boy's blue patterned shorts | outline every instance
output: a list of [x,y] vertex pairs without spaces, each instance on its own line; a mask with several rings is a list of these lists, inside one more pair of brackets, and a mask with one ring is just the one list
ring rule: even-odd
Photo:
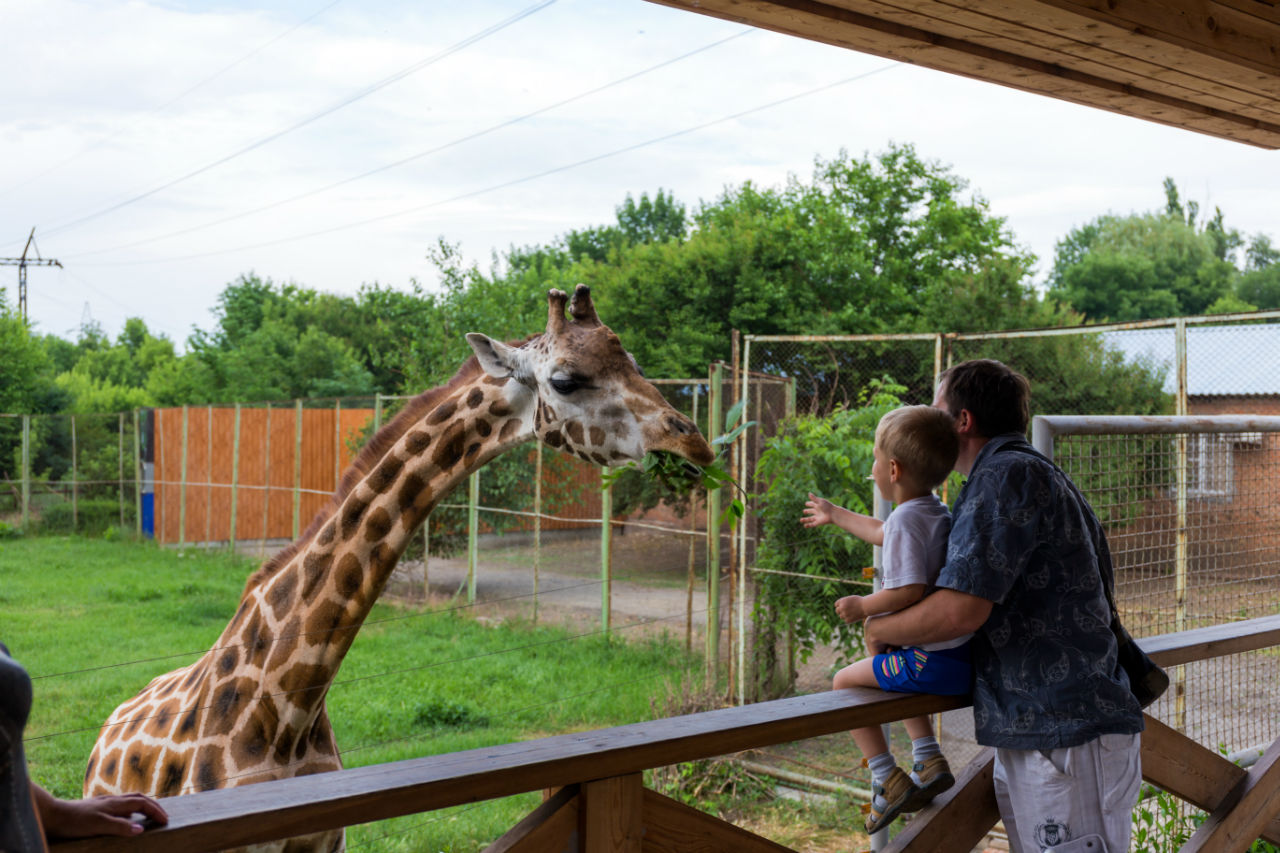
[[972,671],[969,656],[969,645],[967,643],[959,647],[931,652],[909,647],[873,656],[873,669],[878,684],[884,691],[944,695],[965,695],[971,691]]

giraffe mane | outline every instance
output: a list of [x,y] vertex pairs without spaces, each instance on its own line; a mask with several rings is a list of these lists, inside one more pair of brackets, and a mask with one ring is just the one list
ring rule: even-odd
[[[473,382],[482,371],[477,358],[473,354],[445,384],[427,390],[410,399],[399,413],[376,433],[358,453],[344,474],[339,485],[328,502],[313,518],[307,527],[296,540],[277,553],[252,574],[247,581],[242,598],[259,585],[268,580],[281,568],[287,565],[299,551],[306,547],[322,527],[338,510],[354,488],[373,469],[386,453],[413,425],[419,421],[443,399],[460,387]],[[522,347],[539,335],[535,335],[525,339],[508,342],[511,347]]]

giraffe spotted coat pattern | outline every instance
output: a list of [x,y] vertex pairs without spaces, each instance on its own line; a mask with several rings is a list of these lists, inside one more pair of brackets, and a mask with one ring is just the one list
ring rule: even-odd
[[[663,450],[705,466],[714,454],[692,422],[667,404],[611,330],[599,322],[587,287],[578,285],[571,300],[562,291],[550,290],[547,331],[519,344],[506,344],[477,333],[466,336],[475,354],[446,385],[420,394],[359,453],[329,504],[296,541],[249,577],[237,611],[213,647],[193,664],[157,677],[135,697],[119,706],[102,727],[86,769],[85,795],[140,791],[163,797],[340,769],[341,759],[325,709],[325,696],[351,644],[415,530],[455,484],[499,454],[532,438],[600,465],[614,465]],[[336,851],[344,849],[344,832],[337,829],[245,849],[281,851]]]

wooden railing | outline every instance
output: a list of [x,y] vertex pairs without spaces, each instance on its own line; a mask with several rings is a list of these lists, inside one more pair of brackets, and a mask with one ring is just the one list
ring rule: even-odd
[[[53,845],[52,853],[103,853],[217,850],[539,790],[553,792],[538,808],[489,848],[489,853],[525,853],[537,850],[623,851],[627,853],[706,850],[785,851],[784,847],[643,788],[643,770],[844,731],[967,706],[967,698],[884,693],[873,689],[850,689],[760,703],[604,729],[165,799],[170,825],[130,839],[96,838]],[[1142,740],[1143,775],[1147,780],[1210,814],[1182,851],[1245,851],[1258,836],[1280,845],[1280,739],[1247,771],[1149,716]],[[960,774],[957,785],[913,819],[892,843],[889,850],[968,853],[999,820],[991,784],[992,756],[988,749]],[[1140,644],[1161,665],[1168,666],[1280,645],[1280,615],[1145,639]]]

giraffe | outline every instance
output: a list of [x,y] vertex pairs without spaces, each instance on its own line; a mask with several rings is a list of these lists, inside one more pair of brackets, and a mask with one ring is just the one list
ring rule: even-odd
[[[324,705],[327,691],[356,634],[388,580],[412,533],[455,484],[502,452],[533,438],[599,465],[616,465],[654,450],[669,451],[697,464],[709,464],[715,454],[692,422],[672,408],[642,374],[615,334],[598,319],[586,285],[577,285],[571,300],[563,291],[549,290],[547,331],[517,344],[505,344],[474,332],[466,337],[475,354],[446,385],[419,394],[358,454],[332,498],[297,541],[266,562],[247,581],[238,609],[212,649],[191,665],[157,677],[135,697],[119,706],[102,727],[87,767],[84,795],[141,791],[161,797],[341,769],[341,761]],[[252,848],[276,851],[338,851],[345,848],[345,832],[336,830]]]

